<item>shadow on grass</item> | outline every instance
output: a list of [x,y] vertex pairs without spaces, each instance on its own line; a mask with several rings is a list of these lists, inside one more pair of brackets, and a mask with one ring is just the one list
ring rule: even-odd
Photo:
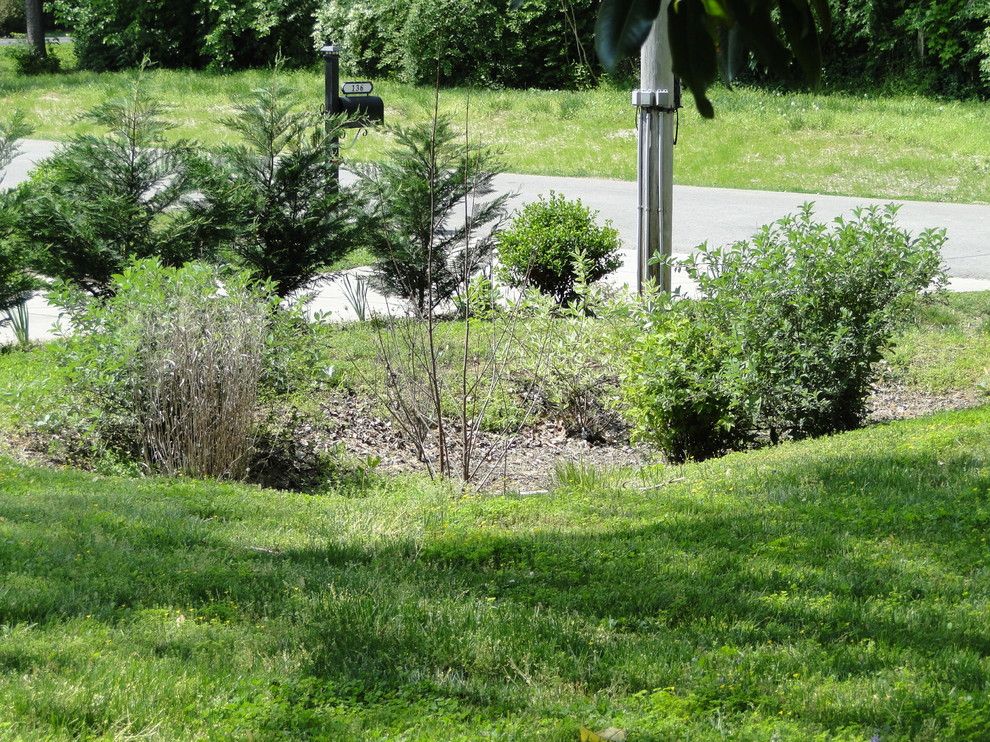
[[[119,627],[144,608],[175,608],[246,625],[267,619],[276,645],[305,655],[301,676],[277,679],[281,702],[258,714],[279,726],[304,687],[304,705],[332,704],[342,688],[392,693],[415,705],[417,692],[466,704],[492,716],[528,704],[536,690],[614,696],[675,686],[697,712],[792,714],[822,728],[886,729],[912,735],[943,713],[946,698],[961,691],[979,693],[989,684],[990,633],[984,610],[990,599],[986,535],[990,521],[990,473],[979,449],[855,452],[764,460],[752,470],[708,467],[708,475],[651,495],[624,492],[632,517],[579,520],[575,528],[501,529],[467,518],[449,520],[423,537],[399,537],[369,546],[360,532],[332,535],[329,521],[313,520],[312,546],[279,549],[245,543],[245,533],[256,533],[261,544],[278,531],[278,520],[256,504],[264,496],[211,485],[179,495],[163,494],[163,485],[139,485],[140,492],[110,491],[127,483],[73,477],[62,495],[50,499],[30,493],[44,491],[45,476],[0,499],[4,530],[0,553],[8,589],[0,594],[0,623],[48,625],[84,615]],[[894,682],[901,672],[917,681],[888,700],[865,704],[815,701],[795,690],[802,684],[865,693],[878,678]],[[569,512],[570,496],[561,492],[546,499],[546,509]],[[279,499],[273,508],[291,511],[304,500]],[[27,671],[21,657],[8,671]]]

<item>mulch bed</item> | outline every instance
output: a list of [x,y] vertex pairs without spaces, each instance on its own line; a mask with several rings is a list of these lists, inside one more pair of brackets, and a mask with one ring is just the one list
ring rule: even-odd
[[[476,458],[488,451],[507,448],[488,484],[489,489],[532,490],[550,487],[556,466],[563,461],[602,467],[635,467],[663,460],[655,452],[644,446],[634,446],[624,437],[605,443],[593,443],[567,436],[562,426],[546,422],[527,428],[511,436],[481,433]],[[401,473],[427,470],[413,447],[407,444],[394,423],[384,417],[372,400],[343,392],[324,407],[330,422],[325,432],[327,446],[340,445],[349,453],[361,458],[373,457],[379,461],[378,470],[387,473]],[[936,412],[969,408],[980,404],[987,398],[978,391],[958,391],[940,395],[929,394],[888,382],[870,398],[868,425],[922,416]],[[436,458],[436,447],[434,442],[431,455]],[[459,450],[453,454],[459,461]],[[493,467],[485,465],[484,473]]]
[[[563,461],[598,467],[635,467],[663,461],[658,454],[647,447],[631,445],[625,435],[618,435],[607,443],[593,443],[567,435],[562,426],[551,422],[541,422],[512,435],[480,433],[473,460],[480,463],[492,451],[498,452],[482,464],[480,477],[489,491],[541,491],[552,486],[555,469]],[[309,451],[324,451],[343,448],[354,460],[375,461],[375,471],[387,474],[427,472],[413,446],[407,443],[400,430],[370,398],[343,391],[334,394],[321,405],[321,414],[295,433]],[[929,394],[888,381],[873,394],[869,403],[869,425],[922,416],[936,412],[968,408],[986,403],[988,397],[978,390],[958,391],[942,394]],[[81,462],[58,459],[49,453],[48,441],[37,433],[8,437],[0,447],[0,452],[27,463],[45,465],[85,465]],[[428,442],[432,457],[436,459],[436,442]],[[452,456],[459,463],[460,453],[455,444]],[[451,425],[450,435],[460,437],[455,425]]]

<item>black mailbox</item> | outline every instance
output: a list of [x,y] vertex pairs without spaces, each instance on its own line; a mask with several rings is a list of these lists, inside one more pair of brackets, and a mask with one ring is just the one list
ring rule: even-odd
[[347,123],[343,126],[351,128],[357,128],[384,123],[384,105],[382,99],[377,96],[339,96],[338,101],[338,110],[330,113],[347,113]]
[[348,121],[345,126],[349,128],[360,128],[384,122],[384,105],[380,97],[369,95],[373,89],[373,82],[346,82],[341,88],[339,80],[339,47],[331,43],[321,49],[325,59],[325,110],[332,115],[346,114]]

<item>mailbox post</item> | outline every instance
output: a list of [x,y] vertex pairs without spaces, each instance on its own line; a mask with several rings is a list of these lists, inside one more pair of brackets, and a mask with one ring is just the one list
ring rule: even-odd
[[[329,115],[339,107],[339,95],[338,91],[339,77],[339,48],[334,44],[330,43],[321,48],[325,62],[325,111]],[[337,129],[332,123],[328,122],[328,129],[332,129],[331,147],[335,163],[335,181],[339,186],[339,137],[337,133]]]
[[[341,86],[339,75],[340,48],[336,44],[328,43],[321,49],[325,62],[325,110],[330,117],[346,113],[347,117],[342,124],[343,128],[363,128],[384,122],[384,106],[381,97],[369,95],[373,90],[373,82],[346,82]],[[337,125],[333,122],[329,122],[327,127],[333,127],[333,134],[331,144],[335,154],[339,154],[339,137],[337,133]],[[339,165],[336,179],[339,184]]]

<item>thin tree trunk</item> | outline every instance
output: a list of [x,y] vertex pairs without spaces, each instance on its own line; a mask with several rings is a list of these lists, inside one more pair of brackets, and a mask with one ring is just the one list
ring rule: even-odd
[[26,34],[28,43],[32,48],[35,55],[42,58],[46,57],[46,50],[42,0],[25,0]]

